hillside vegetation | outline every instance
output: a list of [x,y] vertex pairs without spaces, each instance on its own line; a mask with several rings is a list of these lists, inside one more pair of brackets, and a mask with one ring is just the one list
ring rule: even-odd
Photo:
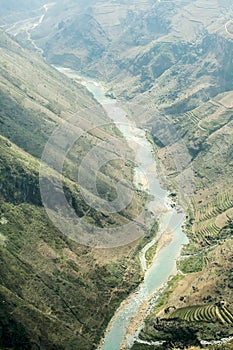
[[[144,328],[139,337],[147,341],[166,340],[165,344],[159,349],[166,349],[170,347],[201,346],[201,340],[216,340],[233,335],[232,323],[222,323],[216,313],[224,317],[218,307],[222,301],[226,304],[228,317],[232,316],[232,222],[233,218],[232,153],[232,106],[233,88],[232,81],[233,37],[231,33],[233,10],[231,1],[204,0],[160,1],[153,2],[145,0],[129,1],[100,1],[96,0],[78,3],[68,0],[64,5],[59,1],[47,11],[42,22],[30,31],[30,38],[23,24],[7,27],[24,45],[35,49],[33,42],[41,48],[40,52],[48,62],[76,69],[102,79],[108,84],[110,94],[119,98],[139,127],[146,128],[151,135],[156,147],[159,166],[165,186],[169,188],[176,202],[184,207],[187,215],[184,227],[190,242],[183,250],[183,256],[176,262],[180,274],[172,280],[151,315],[146,319]],[[153,349],[157,346],[135,343],[133,349]],[[171,319],[171,310],[182,318]],[[230,343],[222,345],[227,349],[233,347]],[[217,345],[208,348],[218,349]],[[189,180],[183,181],[186,175]],[[206,312],[208,317],[202,317]]]
[[[54,128],[76,113],[84,118],[83,125],[84,135],[71,149],[67,156],[63,172],[63,189],[68,202],[75,209],[77,216],[83,217],[98,227],[121,225],[135,216],[144,204],[145,196],[139,191],[135,191],[135,197],[130,207],[118,214],[107,214],[89,207],[81,195],[76,176],[77,168],[85,154],[94,146],[103,140],[122,139],[122,135],[110,122],[102,109],[85,89],[65,77],[15,42],[7,35],[0,32],[0,133],[0,265],[0,349],[95,349],[106,326],[120,302],[141,281],[141,272],[134,258],[137,243],[120,248],[114,248],[108,253],[102,248],[99,253],[94,249],[80,245],[59,231],[49,219],[43,205],[40,194],[39,181],[40,158],[46,143]],[[97,183],[102,191],[99,195],[108,198],[108,193],[121,178],[132,182],[132,168],[121,161],[115,161],[104,168],[98,174]],[[55,166],[50,168],[50,181],[56,182],[59,176]],[[89,132],[85,132],[88,124],[96,120],[104,127],[92,128]],[[60,149],[54,148],[54,158],[59,157]]]

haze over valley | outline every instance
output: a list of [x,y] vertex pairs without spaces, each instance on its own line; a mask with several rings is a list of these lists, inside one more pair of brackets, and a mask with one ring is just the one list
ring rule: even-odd
[[1,3],[0,24],[0,158],[1,175],[0,188],[0,349],[154,350],[177,349],[233,349],[233,253],[232,249],[233,205],[232,189],[233,41],[233,3],[227,0],[181,0],[177,1],[115,0],[15,1]]

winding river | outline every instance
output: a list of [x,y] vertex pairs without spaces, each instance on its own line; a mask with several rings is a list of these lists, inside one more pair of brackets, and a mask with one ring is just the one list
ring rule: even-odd
[[[133,318],[138,315],[139,310],[146,301],[148,310],[149,305],[148,301],[159,293],[160,288],[165,285],[170,275],[176,271],[176,259],[179,257],[182,246],[188,242],[187,238],[181,229],[185,219],[185,214],[179,210],[177,211],[169,197],[169,193],[161,187],[158,176],[156,166],[152,145],[147,139],[145,131],[136,127],[132,120],[127,117],[127,113],[119,106],[116,100],[106,97],[104,87],[99,83],[90,78],[82,76],[77,72],[63,67],[56,67],[59,71],[72,78],[76,79],[88,89],[99,103],[103,106],[109,117],[116,125],[130,145],[134,144],[134,149],[136,149],[136,161],[138,165],[135,169],[135,181],[137,186],[146,190],[151,194],[154,199],[148,204],[148,208],[159,221],[159,229],[157,235],[153,240],[144,247],[140,253],[140,258],[142,269],[144,272],[144,279],[137,290],[131,296],[126,299],[116,312],[109,324],[104,338],[98,348],[100,350],[120,350],[124,348],[130,349],[135,339],[136,332],[127,337],[128,330]],[[30,31],[42,22],[47,11],[52,4],[44,5],[44,13],[35,18],[30,18],[16,23],[7,30],[16,36],[21,31],[26,33],[28,39],[32,44],[35,50],[42,53],[42,49],[38,48],[31,38]],[[167,232],[171,232],[171,238],[168,243],[159,251],[151,266],[147,268],[145,256],[147,251],[156,241],[158,237],[162,236]]]
[[133,121],[128,118],[126,113],[123,108],[119,107],[117,101],[105,96],[105,88],[99,83],[90,78],[80,76],[79,73],[67,68],[55,67],[60,71],[70,77],[75,78],[88,89],[99,103],[103,106],[109,117],[121,131],[130,145],[133,143],[137,145],[136,150],[136,161],[138,165],[135,170],[135,181],[137,185],[142,187],[150,193],[154,198],[148,205],[148,209],[159,219],[158,237],[170,231],[170,239],[168,243],[159,250],[151,266],[147,269],[145,255],[147,250],[155,243],[156,239],[154,239],[144,247],[140,254],[140,261],[145,274],[144,279],[139,287],[119,308],[110,322],[104,338],[99,346],[98,350],[120,350],[124,341],[124,348],[130,349],[135,339],[135,334],[126,338],[128,328],[133,317],[137,316],[139,310],[143,303],[147,302],[158,293],[160,288],[166,283],[170,275],[176,272],[176,259],[179,257],[182,246],[188,242],[187,238],[181,229],[185,219],[185,214],[173,206],[168,192],[161,187],[158,177],[152,144],[147,140],[145,131],[138,128],[134,125]]

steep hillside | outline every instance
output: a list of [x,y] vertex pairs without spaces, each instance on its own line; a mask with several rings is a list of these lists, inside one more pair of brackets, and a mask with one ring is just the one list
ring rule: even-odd
[[[121,133],[111,123],[103,110],[86,90],[59,73],[1,32],[0,37],[0,133],[0,257],[0,349],[95,349],[101,335],[119,302],[138,284],[141,278],[141,273],[135,258],[136,243],[120,248],[112,248],[110,252],[103,249],[97,250],[81,245],[69,238],[68,226],[66,234],[61,233],[49,219],[42,203],[39,180],[40,160],[44,147],[55,127],[72,121],[73,115],[84,135],[73,145],[67,155],[63,170],[63,192],[77,216],[98,227],[123,225],[136,216],[146,197],[139,191],[135,191],[135,196],[130,206],[120,213],[107,213],[88,206],[81,194],[82,189],[77,181],[77,170],[80,163],[89,150],[103,142],[118,140],[120,145],[129,151],[128,147],[123,141]],[[123,179],[132,184],[132,167],[124,162],[116,160],[99,171],[96,181],[100,197],[108,199],[110,192],[113,196],[116,182]],[[56,161],[63,151],[62,144],[53,148],[52,159],[48,164],[49,177],[46,181],[56,184],[60,176],[56,168]],[[55,194],[59,197],[61,191],[58,187]],[[94,199],[95,195],[89,192],[89,196]],[[76,232],[81,235],[86,232]]]
[[[66,0],[65,6],[58,2],[46,12],[42,22],[33,28],[34,19],[30,21],[30,37],[23,24],[17,25],[10,32],[31,49],[37,45],[48,62],[66,66],[100,77],[108,84],[110,93],[119,98],[139,126],[148,130],[152,137],[156,146],[159,165],[163,178],[177,202],[181,203],[187,214],[185,229],[190,241],[177,265],[182,275],[172,281],[160,300],[154,312],[148,319],[140,337],[150,341],[167,338],[169,342],[164,345],[165,349],[173,344],[182,347],[189,344],[199,345],[202,339],[210,340],[232,335],[232,324],[221,324],[213,312],[212,319],[198,321],[193,317],[191,325],[181,318],[173,320],[168,311],[172,308],[178,309],[176,315],[193,315],[193,310],[208,310],[212,307],[219,311],[217,307],[221,301],[226,302],[228,311],[232,316],[232,208],[233,204],[232,179],[232,98],[233,94],[232,75],[233,36],[232,26],[233,10],[231,1],[211,0],[207,2],[202,0],[166,1],[153,2],[149,1],[91,1],[81,8],[75,1]],[[191,174],[191,182],[182,183],[180,174]],[[146,344],[134,344],[135,349],[146,349]]]
[[[102,331],[120,299],[126,295],[138,282],[140,278],[138,267],[132,260],[126,263],[127,259],[124,252],[118,251],[118,259],[114,262],[102,260],[101,266],[95,259],[95,252],[89,248],[82,246],[71,240],[56,229],[49,219],[41,203],[38,182],[39,163],[36,159],[20,150],[5,138],[1,138],[0,142],[1,152],[1,222],[0,247],[1,261],[0,286],[1,318],[0,327],[1,331],[0,348],[27,349],[39,348],[44,349],[95,349]],[[80,199],[74,191],[73,198],[80,202]],[[66,186],[70,188],[70,183],[66,181]],[[128,266],[126,270],[124,263]]]

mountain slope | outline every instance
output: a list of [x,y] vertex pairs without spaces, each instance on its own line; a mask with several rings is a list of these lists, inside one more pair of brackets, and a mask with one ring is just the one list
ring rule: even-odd
[[[83,127],[84,134],[74,145],[68,153],[63,171],[63,190],[67,200],[76,212],[77,216],[83,217],[97,227],[121,225],[135,216],[144,204],[144,195],[137,190],[131,206],[120,213],[107,214],[88,206],[80,193],[81,189],[77,182],[77,167],[90,149],[103,141],[111,141],[117,139],[122,145],[122,135],[111,123],[103,110],[86,90],[59,73],[40,59],[21,47],[7,35],[1,32],[0,37],[1,62],[0,77],[0,166],[1,170],[0,183],[0,253],[1,257],[0,280],[0,348],[25,349],[95,349],[105,327],[119,303],[139,282],[141,278],[140,270],[134,258],[137,242],[126,247],[112,249],[110,254],[103,249],[99,252],[92,248],[80,245],[58,230],[48,217],[41,199],[39,183],[40,160],[44,147],[55,127],[69,121],[72,116],[82,117],[79,127]],[[101,184],[102,192],[98,195],[107,198],[109,190],[122,178],[132,183],[132,168],[120,160],[99,171],[97,182]],[[57,171],[55,164],[49,168],[50,176],[48,180],[56,184],[60,175]],[[55,159],[61,155],[62,144],[53,150]],[[100,126],[95,128],[95,121]],[[92,129],[87,128],[92,123]]]
[[[74,68],[105,79],[112,94],[120,98],[138,125],[146,129],[151,133],[158,151],[158,159],[168,186],[176,199],[186,209],[187,217],[185,228],[191,243],[184,249],[184,257],[177,263],[182,275],[168,289],[160,301],[159,306],[151,316],[141,336],[145,339],[155,340],[158,335],[154,330],[155,316],[163,318],[170,306],[178,308],[205,305],[211,306],[224,300],[228,303],[231,313],[232,289],[232,175],[232,72],[233,38],[232,23],[233,9],[230,1],[203,0],[158,2],[143,1],[117,2],[106,2],[95,0],[82,8],[73,1],[66,1],[66,10],[60,11],[63,5],[59,3],[48,11],[42,23],[31,31],[31,37],[43,50],[44,57],[50,62]],[[163,337],[166,329],[171,344],[177,341],[176,334],[180,336],[178,346],[185,346],[187,341],[182,335],[186,328],[182,328],[179,322],[166,326],[167,320],[157,324]],[[205,334],[208,339],[232,334],[231,325],[225,331],[220,325],[213,323]],[[180,178],[180,169],[183,173],[191,171],[193,181],[188,184],[188,193]],[[13,33],[31,48],[32,44],[25,32],[19,33],[17,27]],[[176,141],[182,142],[185,153],[180,155],[178,167],[175,158],[180,152]],[[198,325],[194,322],[191,328],[191,333],[196,335]],[[200,335],[191,341],[200,344]],[[136,344],[135,348],[143,348],[144,345]]]

